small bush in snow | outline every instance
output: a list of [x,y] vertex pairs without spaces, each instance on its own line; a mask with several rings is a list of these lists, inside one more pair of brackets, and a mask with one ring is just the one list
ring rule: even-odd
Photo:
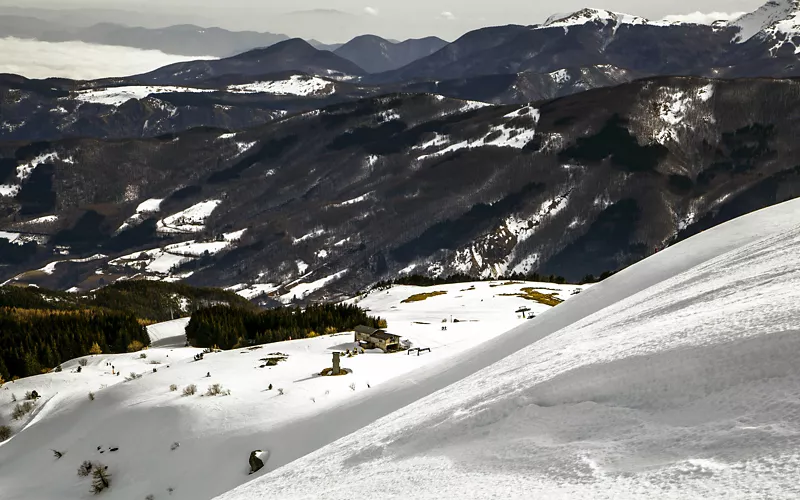
[[15,394],[12,393],[12,402],[17,402],[17,398]]
[[93,468],[93,466],[92,462],[87,460],[82,463],[79,467],[77,473],[79,477],[87,477],[91,472]]
[[170,450],[172,451],[176,450],[179,446],[180,448],[180,444],[179,442],[175,442],[171,445]]
[[81,367],[84,367],[88,365],[88,360],[86,359],[80,359],[78,362]]
[[150,494],[145,497],[145,500],[154,500],[155,498],[153,494]]
[[183,391],[183,396],[190,396],[196,394],[197,390],[197,386],[195,384],[191,384],[187,386],[186,386]]
[[35,391],[29,391],[25,393],[25,399],[28,400],[35,400],[39,398],[40,397],[37,391],[33,390]]
[[12,413],[12,418],[18,420],[31,411],[34,407],[34,403],[30,401],[26,401],[21,404],[18,403],[15,407]]
[[282,388],[278,388],[277,390],[279,395],[284,395],[284,389]]
[[126,381],[130,381],[138,379],[142,377],[142,375],[141,374],[137,374],[133,372],[131,372],[129,376],[125,378]]
[[226,393],[223,389],[221,384],[216,383],[208,387],[208,389],[206,393],[206,396],[214,396],[223,395]]
[[53,452],[55,458],[58,459],[62,458],[65,453],[54,449],[50,450]]
[[167,490],[170,495],[174,492],[174,488],[172,487],[168,487]]
[[141,353],[139,356],[140,359],[145,359],[147,358],[147,354],[145,353]]
[[171,384],[170,387],[170,391],[173,392],[177,391],[178,387],[176,384]]
[[349,386],[351,390],[355,391],[356,390],[356,386],[355,383],[351,383]]
[[107,471],[108,467],[101,464],[95,464],[92,473],[93,478],[92,485],[92,492],[96,494],[100,493],[110,487],[110,482],[111,474]]
[[0,442],[2,442],[8,440],[11,436],[11,430],[9,426],[3,425],[1,426],[0,427]]
[[141,351],[145,347],[143,343],[137,340],[133,340],[127,347],[128,352],[136,352]]
[[149,364],[154,365],[159,365],[162,363],[159,361],[155,360],[151,360],[149,363]]
[[62,368],[61,365],[59,365],[53,370],[56,372],[62,372]]
[[93,392],[89,392],[88,396],[90,401],[94,401],[95,399],[95,394]]

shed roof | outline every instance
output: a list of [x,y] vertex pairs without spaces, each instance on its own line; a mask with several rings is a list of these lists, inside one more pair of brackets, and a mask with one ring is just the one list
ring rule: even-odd
[[363,325],[359,325],[354,328],[354,332],[360,333],[367,334],[371,335],[379,331],[378,329],[370,327]]
[[399,335],[391,334],[380,330],[375,333],[371,336],[384,340],[388,340],[397,341],[401,338],[400,337]]

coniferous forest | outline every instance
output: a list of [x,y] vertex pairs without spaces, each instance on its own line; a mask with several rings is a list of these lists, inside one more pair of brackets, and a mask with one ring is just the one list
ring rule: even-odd
[[354,305],[338,304],[309,305],[306,309],[292,308],[282,308],[260,312],[246,309],[221,306],[217,306],[199,310],[193,314],[186,331],[189,342],[196,347],[211,347],[216,346],[222,349],[230,349],[255,344],[263,344],[307,337],[319,334],[351,330],[360,324],[375,327],[385,327],[386,323],[381,318],[368,316],[364,310]]
[[135,340],[145,345],[150,343],[146,328],[142,326],[133,313],[107,310],[59,310],[25,309],[2,307],[0,311],[0,376],[6,379],[35,375],[58,366],[61,362],[87,355],[95,342],[104,353],[115,353],[126,352],[128,345]]
[[233,293],[219,289],[193,287],[181,284],[146,281],[125,281],[85,294],[77,294],[31,287],[7,286],[0,288],[0,377],[6,379],[35,375],[54,368],[64,361],[89,354],[95,342],[104,353],[126,353],[129,344],[135,340],[146,346],[150,343],[146,329],[143,325],[189,315],[196,309],[221,303],[246,310],[256,310],[249,302]]

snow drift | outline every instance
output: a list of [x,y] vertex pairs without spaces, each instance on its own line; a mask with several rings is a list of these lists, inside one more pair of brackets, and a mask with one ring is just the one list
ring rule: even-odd
[[[793,201],[734,220],[657,254],[499,338],[489,346],[462,356],[419,384],[412,376],[390,394],[336,414],[329,424],[306,427],[309,433],[292,435],[296,455],[346,429],[359,431],[220,497],[224,500],[263,498],[686,498],[796,498],[800,490],[796,481],[800,457],[800,365],[795,361],[800,343],[796,319],[800,302],[800,228],[797,223],[800,201]],[[419,400],[359,430],[368,419],[417,399]],[[276,462],[288,462],[287,451],[280,449]]]

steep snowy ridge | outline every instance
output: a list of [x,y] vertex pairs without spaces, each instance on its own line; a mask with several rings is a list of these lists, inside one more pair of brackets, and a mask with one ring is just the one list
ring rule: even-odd
[[744,43],[757,36],[766,39],[776,39],[776,45],[772,48],[773,52],[785,43],[800,34],[800,0],[770,0],[759,9],[730,22],[729,26],[738,28],[739,32],[733,40],[737,43]]
[[[796,476],[800,463],[796,445],[800,441],[798,341],[796,321],[800,296],[800,229],[797,224],[800,202],[795,201],[748,215],[708,231],[635,265],[551,311],[462,357],[424,382],[395,386],[392,407],[430,393],[356,432],[222,496],[220,500],[325,498],[338,499],[405,498],[502,498],[693,499],[798,498]],[[389,471],[410,481],[341,481],[351,477],[372,477]]]

